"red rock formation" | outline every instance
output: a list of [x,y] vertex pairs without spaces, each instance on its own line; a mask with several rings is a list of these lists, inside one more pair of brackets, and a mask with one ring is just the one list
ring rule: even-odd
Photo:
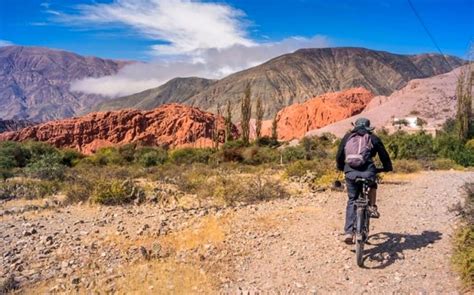
[[[369,91],[363,88],[353,88],[345,91],[323,94],[300,104],[294,104],[284,108],[277,113],[277,126],[278,136],[280,140],[289,140],[302,138],[309,130],[317,129],[346,118],[350,117],[363,111],[366,106],[373,98],[373,94]],[[264,132],[267,136],[271,133],[270,129],[267,127]],[[266,126],[272,125],[267,122]]]
[[[32,140],[44,141],[59,147],[73,148],[87,154],[93,153],[99,148],[107,146],[131,143],[139,143],[145,145],[153,145],[175,147],[191,146],[198,147],[207,147],[212,146],[212,133],[217,117],[211,113],[201,111],[197,108],[176,104],[167,104],[150,111],[126,110],[111,112],[92,113],[82,117],[53,121],[30,127],[14,132],[8,132],[0,134],[0,141],[11,140],[17,141]],[[224,119],[218,116],[217,123],[220,133],[221,142],[223,141]],[[234,135],[237,136],[238,132],[234,125]]]

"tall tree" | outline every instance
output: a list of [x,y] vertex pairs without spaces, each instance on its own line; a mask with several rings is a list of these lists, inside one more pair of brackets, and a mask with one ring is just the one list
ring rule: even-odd
[[456,91],[457,105],[457,112],[456,116],[458,136],[460,140],[464,141],[468,139],[470,135],[474,132],[472,129],[473,121],[472,102],[473,104],[472,96],[472,92],[474,73],[473,74],[474,69],[471,62],[469,65],[462,69],[460,74],[458,78]]
[[277,114],[275,114],[275,115],[272,122],[272,133],[271,138],[275,141],[279,140],[278,139],[277,126]]
[[262,103],[260,96],[257,100],[256,105],[256,139],[258,140],[261,136],[262,123],[264,114],[264,108],[262,104]]
[[216,108],[217,110],[217,115],[215,118],[213,128],[212,137],[214,145],[214,148],[217,149],[219,148],[219,132],[220,134],[219,125],[219,120],[221,116],[221,108],[219,103],[218,103]]
[[225,141],[227,142],[232,140],[232,109],[230,101],[228,99],[226,109],[225,124]]
[[244,96],[241,100],[241,119],[242,137],[242,141],[246,144],[250,143],[249,142],[250,128],[251,110],[252,112],[251,99],[251,91],[250,84],[247,84],[245,89]]

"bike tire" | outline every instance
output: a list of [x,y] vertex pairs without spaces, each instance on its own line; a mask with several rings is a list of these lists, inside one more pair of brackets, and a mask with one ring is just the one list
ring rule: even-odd
[[357,208],[356,223],[356,261],[358,266],[361,267],[363,266],[363,253],[365,240],[364,233],[366,222],[365,210],[361,208]]

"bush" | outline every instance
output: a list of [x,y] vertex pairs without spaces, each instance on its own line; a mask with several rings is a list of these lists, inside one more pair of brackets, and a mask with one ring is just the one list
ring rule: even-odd
[[66,203],[69,204],[88,201],[91,196],[93,192],[94,186],[94,182],[81,178],[67,183],[64,187],[64,192],[66,196]]
[[463,168],[451,159],[440,158],[434,160],[430,163],[430,167],[435,170],[443,170],[458,169]]
[[51,153],[46,153],[38,158],[34,161],[30,162],[25,169],[26,173],[31,177],[47,180],[62,180],[64,177],[66,167],[60,163],[62,160],[59,154]]
[[27,164],[30,157],[29,153],[21,144],[16,142],[7,141],[5,142],[0,142],[0,168],[7,169],[18,167],[23,167]]
[[460,212],[465,225],[458,230],[454,240],[454,254],[452,258],[456,269],[458,270],[465,285],[469,289],[474,289],[474,183],[469,183],[465,185],[466,196],[466,200],[463,207]]
[[75,150],[71,149],[65,149],[61,151],[61,164],[66,165],[64,166],[72,167],[78,164],[85,156],[81,153]]
[[243,164],[257,165],[267,163],[277,163],[280,159],[280,155],[279,151],[273,148],[265,147],[254,146],[252,147],[244,148],[242,151]]
[[141,199],[144,197],[144,193],[139,187],[134,185],[131,180],[122,181],[115,179],[111,180],[101,180],[96,183],[91,196],[91,202],[106,205],[118,205],[125,204],[129,203],[138,198]]
[[57,182],[53,181],[35,180],[24,180],[18,181],[9,180],[0,183],[0,199],[11,199],[18,198],[31,200],[34,199],[44,198],[48,196],[51,196],[59,192],[60,186]]
[[180,165],[184,164],[201,163],[208,163],[210,159],[213,154],[213,150],[209,148],[183,148],[174,150],[170,154],[170,158],[173,163]]
[[106,148],[101,148],[93,155],[86,158],[86,161],[93,164],[94,165],[100,166],[111,165],[122,165],[126,163],[125,159],[123,157],[116,148],[112,147],[104,147]]
[[303,176],[308,172],[306,171],[311,171],[316,166],[316,162],[311,161],[300,160],[290,164],[286,167],[285,172],[286,176],[291,177],[299,177]]
[[135,154],[135,161],[141,165],[145,167],[150,167],[165,163],[167,161],[168,157],[166,150],[159,148],[144,147],[139,149],[138,149]]
[[306,158],[306,152],[303,146],[299,145],[297,146],[293,146],[287,147],[282,150],[282,157],[284,162],[286,163],[293,162],[298,160],[302,160]]
[[247,204],[268,200],[287,197],[288,195],[279,182],[268,177],[260,176],[254,176],[220,175],[220,176],[213,178],[210,182],[208,186],[211,189],[209,195],[218,200],[223,200],[226,205],[234,205],[238,203]]
[[305,151],[305,156],[306,160],[310,160],[318,158],[328,158],[329,152],[332,148],[335,140],[335,137],[331,134],[324,134],[321,136],[305,137],[301,140],[300,145]]
[[401,159],[403,160],[395,160],[393,163],[394,172],[403,173],[414,173],[419,171],[423,168],[421,164],[419,162],[411,160],[407,160]]
[[256,145],[262,147],[278,147],[280,143],[277,140],[267,136],[263,136],[263,137],[258,138],[255,142]]
[[421,132],[414,134],[408,134],[404,132],[399,131],[391,135],[387,135],[382,138],[388,151],[393,159],[402,159],[425,160],[425,161],[434,159],[436,157],[433,146],[433,138],[431,135]]
[[469,147],[469,145],[465,144],[461,141],[454,135],[445,133],[440,133],[436,138],[434,142],[434,149],[439,157],[453,159],[456,163],[466,167],[469,166],[474,166],[474,152]]

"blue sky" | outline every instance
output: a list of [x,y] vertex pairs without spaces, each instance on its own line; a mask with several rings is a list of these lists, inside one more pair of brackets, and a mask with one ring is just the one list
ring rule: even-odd
[[[282,1],[260,0],[234,0],[217,2],[232,7],[246,15],[239,17],[247,38],[256,42],[276,42],[293,36],[310,37],[317,35],[325,36],[330,46],[360,46],[400,53],[436,52],[436,49],[411,11],[407,1],[402,0],[386,1],[346,1],[292,0]],[[111,58],[150,60],[156,57],[148,51],[152,45],[167,42],[154,37],[146,36],[127,24],[120,24],[85,22],[81,24],[70,24],[62,19],[57,19],[57,14],[76,15],[80,13],[77,9],[77,4],[91,4],[110,3],[114,1],[32,0],[1,0],[0,5],[0,39],[22,45],[36,45],[63,49],[83,54]],[[443,52],[463,57],[474,34],[474,5],[472,0],[412,0],[429,29],[436,39]]]
[[[398,53],[411,54],[438,51],[411,9],[408,0],[378,1],[360,0],[356,1],[302,0],[228,0],[224,1],[208,0],[0,0],[0,46],[9,44],[41,46],[72,51],[80,54],[109,58],[146,61],[126,66],[116,75],[98,78],[88,78],[72,83],[73,90],[115,97],[134,93],[160,85],[173,78],[195,76],[210,78],[221,78],[231,73],[257,65],[272,58],[298,49],[337,46],[358,46]],[[474,34],[474,0],[411,0],[413,4],[443,53],[465,57]]]

